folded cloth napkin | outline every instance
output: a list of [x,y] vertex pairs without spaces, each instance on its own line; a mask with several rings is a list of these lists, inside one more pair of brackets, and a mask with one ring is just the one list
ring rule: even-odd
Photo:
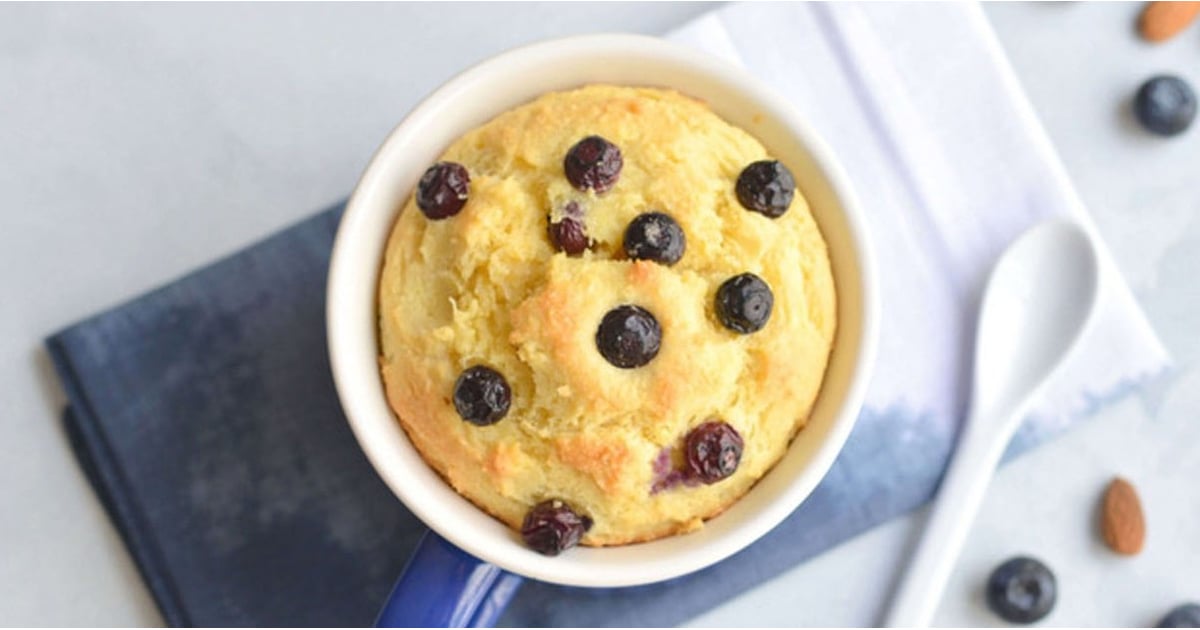
[[[833,147],[858,191],[877,248],[884,312],[878,365],[860,420],[838,461],[812,496],[793,515],[759,542],[712,568],[665,583],[628,589],[581,589],[526,582],[501,623],[522,626],[674,625],[930,498],[944,466],[966,401],[973,316],[986,273],[1006,244],[1038,219],[1063,215],[1091,225],[978,7],[974,5],[819,5],[737,4],[702,17],[670,37],[740,64],[788,97]],[[63,331],[47,342],[72,404],[65,418],[74,449],[134,556],[167,620],[174,625],[356,625],[369,623],[423,528],[375,476],[356,446],[339,410],[324,349],[323,282],[339,210],[335,208],[156,292]],[[1099,317],[1081,349],[1016,436],[1010,453],[1022,452],[1143,384],[1168,366],[1167,356],[1104,252],[1108,274]]]

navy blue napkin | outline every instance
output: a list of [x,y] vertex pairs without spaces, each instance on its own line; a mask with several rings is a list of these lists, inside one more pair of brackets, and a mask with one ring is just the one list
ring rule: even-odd
[[423,528],[375,475],[347,428],[332,384],[324,337],[324,279],[340,208],[335,208],[128,304],[82,322],[50,338],[48,346],[71,403],[65,419],[72,446],[137,563],[167,622],[174,626],[277,625],[369,625]]
[[[424,529],[381,482],[356,445],[337,401],[326,353],[324,307],[328,259],[341,208],[336,207],[156,291],[62,331],[46,342],[71,403],[64,419],[77,457],[114,521],[168,623],[178,626],[369,625]],[[527,582],[500,623],[519,626],[666,626],[678,624],[856,534],[927,499],[937,479],[938,465],[905,472],[903,484],[886,483],[840,463],[871,457],[871,449],[888,448],[887,419],[865,417],[825,481],[795,514],[758,543],[713,568],[662,584],[628,589],[579,589]],[[928,445],[929,457],[945,457],[949,442]]]

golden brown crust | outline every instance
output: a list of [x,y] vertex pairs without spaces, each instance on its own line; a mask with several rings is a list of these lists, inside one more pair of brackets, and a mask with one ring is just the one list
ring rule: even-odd
[[[518,529],[529,507],[546,498],[560,498],[594,520],[584,544],[598,546],[638,542],[694,530],[738,499],[776,462],[805,421],[819,389],[836,329],[835,293],[825,245],[800,193],[785,216],[775,220],[742,209],[732,186],[744,165],[769,156],[755,138],[717,118],[703,103],[663,90],[595,86],[550,95],[511,111],[460,138],[441,158],[463,163],[471,173],[470,198],[459,216],[429,222],[410,201],[399,215],[387,247],[379,291],[381,367],[389,402],[420,455],[462,495],[506,524]],[[747,444],[737,473],[717,484],[653,491],[659,454],[671,451],[675,461],[687,430],[717,416],[740,431]],[[595,348],[595,330],[606,311],[629,302],[653,312],[663,330],[662,350],[646,367],[624,370],[608,364]],[[750,336],[724,330],[711,311],[717,285],[745,270],[758,274],[773,288],[776,304],[767,327]],[[451,400],[454,382],[463,368],[485,363],[503,374],[512,389],[512,408],[502,421],[482,428],[459,419]],[[576,192],[562,176],[562,156],[578,139],[595,132],[620,146],[626,163],[616,187],[602,195]],[[638,214],[651,210],[669,212],[687,235],[687,253],[675,266],[623,259],[621,242],[625,226]],[[594,250],[574,259],[554,250],[546,235],[546,217],[569,200],[581,205]]]
[[586,435],[571,435],[554,439],[555,454],[563,463],[586,474],[607,494],[616,495],[620,488],[623,474],[630,464],[630,453],[623,443],[618,441],[596,439]]

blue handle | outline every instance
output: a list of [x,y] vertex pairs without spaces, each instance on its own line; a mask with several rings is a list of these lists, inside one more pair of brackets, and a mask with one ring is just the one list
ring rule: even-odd
[[478,559],[459,549],[432,531],[428,531],[422,538],[376,620],[376,627],[492,627],[522,583],[522,578]]

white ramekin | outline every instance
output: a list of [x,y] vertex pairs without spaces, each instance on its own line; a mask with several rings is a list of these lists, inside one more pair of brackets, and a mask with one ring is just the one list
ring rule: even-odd
[[[434,531],[471,554],[517,574],[554,583],[600,587],[642,584],[672,578],[709,566],[747,546],[778,524],[803,502],[833,463],[857,417],[872,365],[878,322],[878,303],[871,252],[862,214],[832,153],[791,106],[739,67],[660,39],[629,35],[588,35],[533,44],[496,56],[454,77],[417,106],[388,137],[369,164],[345,210],[335,242],[328,279],[327,308],[328,340],[332,369],[343,408],[360,445],[377,471],[402,502]],[[460,135],[502,112],[548,92],[592,83],[669,87],[707,102],[724,119],[749,131],[792,170],[828,244],[837,288],[839,321],[837,338],[822,391],[810,420],[781,461],[742,499],[696,533],[623,547],[574,549],[557,557],[544,557],[524,547],[519,536],[457,494],[418,455],[388,406],[378,367],[376,290],[385,243],[395,219],[424,170]]]

